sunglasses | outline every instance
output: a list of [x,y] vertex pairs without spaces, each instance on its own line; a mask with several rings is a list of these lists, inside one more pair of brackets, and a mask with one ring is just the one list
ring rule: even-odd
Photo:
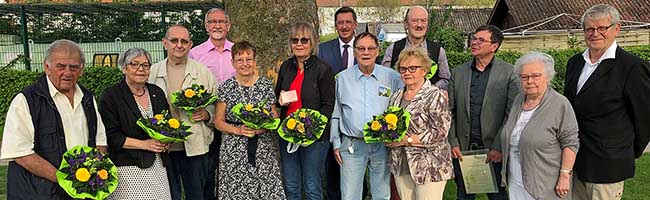
[[309,38],[291,38],[290,40],[291,44],[298,44],[298,42],[299,42],[304,45],[308,44],[310,40]]
[[183,45],[186,45],[190,43],[191,41],[186,39],[173,38],[169,39],[166,39],[173,44],[177,44],[179,43]]

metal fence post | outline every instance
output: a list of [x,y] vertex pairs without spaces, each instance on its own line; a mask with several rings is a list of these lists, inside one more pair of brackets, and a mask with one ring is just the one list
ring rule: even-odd
[[24,62],[26,69],[31,71],[31,65],[28,40],[29,38],[27,34],[28,34],[27,27],[27,21],[25,5],[21,5],[20,7],[21,13],[21,21],[22,37],[22,41],[24,49]]

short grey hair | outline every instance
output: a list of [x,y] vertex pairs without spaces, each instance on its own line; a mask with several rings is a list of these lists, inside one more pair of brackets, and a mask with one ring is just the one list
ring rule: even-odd
[[130,48],[121,54],[118,60],[118,65],[123,69],[136,58],[141,56],[145,56],[150,66],[152,64],[151,60],[151,56],[149,52],[142,48],[134,47],[135,48]]
[[581,19],[581,22],[584,29],[587,20],[591,21],[596,20],[597,20],[605,18],[609,18],[611,23],[611,24],[615,24],[619,23],[620,19],[620,14],[618,10],[610,5],[606,4],[600,4],[593,6],[586,11],[583,15]]
[[225,9],[216,7],[217,8],[212,8],[208,10],[205,14],[204,21],[204,23],[207,23],[208,19],[208,16],[213,13],[218,12],[223,12],[226,17],[226,18],[229,22],[229,16]]
[[525,54],[516,61],[514,70],[517,75],[519,75],[523,66],[529,64],[536,62],[542,62],[544,69],[545,74],[548,78],[548,83],[550,84],[554,77],[556,73],[556,72],[554,68],[555,64],[553,57],[545,53],[533,51]]
[[420,9],[424,10],[427,15],[428,18],[429,16],[429,12],[426,8],[422,6],[416,5],[417,6],[412,6],[408,8],[405,14],[404,19],[405,24],[408,20],[409,14],[413,9]]
[[48,45],[46,52],[44,61],[49,64],[51,64],[50,62],[50,58],[53,53],[56,52],[62,51],[68,55],[72,55],[72,53],[76,53],[80,58],[80,62],[82,67],[84,66],[85,62],[85,56],[83,51],[80,46],[76,43],[70,40],[65,39],[61,39],[55,41]]

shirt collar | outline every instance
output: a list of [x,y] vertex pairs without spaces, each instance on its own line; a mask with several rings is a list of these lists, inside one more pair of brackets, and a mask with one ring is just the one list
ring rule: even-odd
[[[193,60],[190,58],[188,58],[185,69],[185,76],[191,76],[193,80],[198,78],[198,69],[195,65]],[[168,58],[166,58],[159,63],[161,64],[160,67],[158,69],[158,73],[157,73],[159,78],[164,78],[168,75],[167,74],[166,66]]]
[[342,49],[343,49],[343,45],[347,44],[351,46],[349,47],[353,47],[354,41],[355,41],[355,37],[351,38],[353,39],[349,41],[351,42],[345,43],[343,42],[340,37],[338,38],[339,42],[339,48]]
[[[370,76],[371,77],[372,77],[376,80],[382,79],[381,78],[379,74],[381,73],[377,73],[377,71],[380,66],[380,65],[375,64],[372,72]],[[355,76],[357,79],[358,80],[362,78],[360,77],[364,77],[364,76],[363,72],[361,72],[359,64],[355,64],[354,68],[355,70]]]
[[[58,90],[53,84],[49,78],[49,77],[46,76],[47,81],[48,85],[48,90],[51,97],[52,98],[54,99],[57,94],[66,96]],[[76,105],[77,102],[80,102],[83,97],[83,93],[80,88],[78,84],[75,84],[74,99],[74,104]]]
[[[412,45],[409,40],[407,36],[406,41],[405,47],[409,47],[412,46]],[[426,39],[425,39],[422,44],[421,47],[425,49],[427,49],[427,43]]]
[[[310,56],[307,60],[303,61],[304,68],[307,69],[311,68],[312,64],[316,61],[316,56],[312,55],[310,55]],[[293,64],[296,68],[297,70],[297,63],[298,61],[296,56],[293,56],[291,59]]]
[[[215,45],[214,45],[210,39],[209,39],[205,42],[206,48],[205,48],[208,52],[211,51],[217,51],[217,49]],[[231,42],[227,40],[226,40],[224,44],[224,51],[229,51],[230,53],[233,45],[235,45]]]
[[616,54],[616,50],[618,46],[616,41],[614,41],[602,56],[595,63],[591,63],[591,60],[589,54],[589,49],[586,49],[583,53],[582,55],[585,62],[591,64],[589,65],[594,65],[598,64],[604,60],[607,59],[615,59]]

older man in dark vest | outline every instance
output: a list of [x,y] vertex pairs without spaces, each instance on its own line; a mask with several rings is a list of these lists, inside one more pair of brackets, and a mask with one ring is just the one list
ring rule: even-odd
[[34,84],[27,87],[14,97],[8,110],[2,143],[1,158],[9,160],[7,183],[7,199],[52,200],[73,199],[58,186],[55,173],[62,160],[62,154],[72,147],[79,145],[97,147],[101,152],[106,152],[106,138],[105,129],[100,116],[98,115],[96,102],[91,91],[84,88],[76,83],[83,71],[84,63],[84,54],[78,44],[68,40],[57,40],[48,46],[45,57],[44,66],[45,75],[39,78]]
[[393,68],[402,50],[407,47],[414,46],[421,47],[427,50],[429,57],[434,61],[434,65],[430,71],[432,75],[428,73],[427,77],[432,83],[441,88],[446,90],[451,76],[445,51],[441,44],[430,41],[425,38],[426,33],[428,29],[428,23],[429,17],[428,12],[423,6],[414,6],[409,8],[405,16],[404,23],[408,36],[392,44],[386,49],[385,54],[381,63],[384,66]]

